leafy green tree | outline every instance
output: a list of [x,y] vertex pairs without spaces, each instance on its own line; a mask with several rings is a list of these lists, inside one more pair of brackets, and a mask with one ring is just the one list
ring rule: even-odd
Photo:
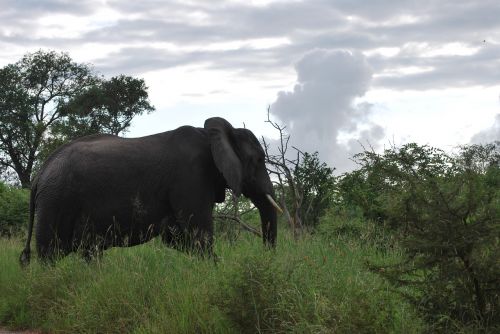
[[306,152],[302,154],[302,159],[293,172],[296,183],[301,190],[302,198],[300,210],[303,224],[309,227],[317,227],[320,217],[324,215],[326,211],[331,204],[334,193],[335,179],[333,175],[333,168],[330,168],[325,162],[321,162],[319,158],[318,152],[310,153]]
[[[28,53],[19,61],[0,69],[0,165],[15,170],[22,187],[29,187],[32,174],[37,162],[58,144],[84,134],[101,132],[118,133],[127,129],[133,116],[152,109],[147,100],[146,88],[142,80],[121,76],[106,81],[99,77],[89,65],[75,63],[67,54],[41,50],[34,53]],[[40,155],[41,150],[44,154]]]
[[95,79],[89,66],[77,64],[71,61],[68,55],[49,52],[38,51],[38,52],[26,55],[17,63],[8,65],[0,70],[0,163],[15,170],[23,187],[28,187],[38,151],[51,125],[61,117],[61,107],[71,98],[93,84]]
[[67,116],[61,124],[63,129],[70,132],[65,135],[72,137],[95,133],[105,133],[117,135],[126,131],[129,127],[134,117],[145,112],[150,112],[154,110],[148,100],[147,88],[143,79],[138,79],[128,76],[121,75],[107,80],[102,80],[80,95],[74,98],[65,108]]
[[45,142],[40,153],[40,160],[44,160],[55,148],[75,138],[96,133],[104,133],[118,135],[126,132],[135,116],[153,111],[154,107],[149,103],[147,89],[144,80],[121,75],[107,80],[101,79],[88,89],[72,99],[63,107],[61,113],[65,116],[54,122],[51,131],[51,135]]
[[356,158],[361,159],[372,159],[369,163],[364,165],[360,168],[351,172],[346,173],[339,178],[337,185],[338,196],[336,198],[336,205],[344,210],[356,211],[360,211],[366,219],[373,221],[384,221],[386,217],[382,207],[382,198],[380,195],[391,185],[387,183],[377,167],[379,163],[377,156],[369,152],[365,152],[363,156],[357,155]]

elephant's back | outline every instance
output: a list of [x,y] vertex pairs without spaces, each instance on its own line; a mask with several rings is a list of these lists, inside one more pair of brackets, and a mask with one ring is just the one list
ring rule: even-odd
[[62,174],[69,174],[73,168],[84,165],[88,161],[96,156],[98,151],[104,151],[105,147],[120,140],[122,138],[112,135],[97,134],[79,138],[63,145],[56,149],[44,162],[37,176],[37,182],[42,183],[48,179],[53,179]]
[[59,148],[47,159],[39,173],[36,180],[38,192],[49,194],[56,193],[60,196],[68,196],[73,197],[78,193],[90,192],[97,193],[109,193],[109,191],[123,191],[124,179],[129,184],[144,174],[144,164],[154,164],[143,145],[139,142],[111,135],[95,135],[80,138]]
[[184,126],[174,130],[149,136],[136,138],[124,138],[112,135],[95,135],[83,137],[62,146],[53,153],[46,161],[37,178],[37,187],[39,192],[56,192],[65,196],[74,196],[78,193],[91,194],[106,194],[110,196],[120,193],[128,193],[143,189],[154,189],[163,184],[174,184],[179,171],[198,165],[195,161],[211,159],[208,135],[204,129],[188,126]]

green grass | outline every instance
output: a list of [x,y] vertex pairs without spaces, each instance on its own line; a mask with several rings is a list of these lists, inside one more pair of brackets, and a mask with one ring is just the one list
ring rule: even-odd
[[103,258],[88,264],[76,255],[71,255],[59,261],[53,266],[42,266],[35,261],[25,270],[20,269],[17,260],[23,244],[18,240],[0,239],[0,325],[12,328],[26,328],[62,333],[271,333],[287,332],[308,333],[415,333],[425,331],[421,321],[411,307],[379,277],[366,269],[366,261],[398,259],[400,255],[396,252],[379,252],[370,244],[348,239],[320,236],[308,236],[295,242],[285,231],[281,231],[277,251],[265,251],[259,239],[245,234],[233,245],[223,240],[216,240],[216,252],[221,259],[216,267],[213,262],[166,248],[156,240],[144,245],[130,248],[117,248],[106,251]]

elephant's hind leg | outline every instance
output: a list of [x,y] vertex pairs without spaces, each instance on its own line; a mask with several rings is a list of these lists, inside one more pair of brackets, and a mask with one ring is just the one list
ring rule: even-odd
[[72,230],[72,222],[65,224],[61,222],[61,216],[57,214],[42,214],[37,217],[36,240],[36,246],[39,259],[43,262],[48,263],[54,262],[58,258],[66,256],[67,254],[71,252]]
[[59,237],[55,233],[53,236],[45,237],[47,236],[37,238],[37,253],[39,258],[41,262],[46,263],[53,263],[59,258],[66,256],[70,251],[69,247],[65,246],[61,241]]

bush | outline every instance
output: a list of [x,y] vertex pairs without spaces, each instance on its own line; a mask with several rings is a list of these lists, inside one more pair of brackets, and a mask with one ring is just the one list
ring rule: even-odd
[[29,214],[29,191],[24,189],[20,189],[6,185],[0,182],[0,237],[10,237],[22,232],[28,220]]
[[357,208],[334,207],[332,206],[321,220],[316,232],[327,240],[342,240],[348,242],[353,242],[357,244],[372,247],[378,252],[384,253],[392,251],[398,247],[397,241],[394,235],[383,223],[375,221],[368,220],[363,217],[363,213]]
[[[457,325],[491,329],[500,327],[500,319],[496,315],[500,310],[500,265],[498,261],[500,257],[500,158],[500,145],[496,144],[463,147],[458,155],[450,156],[435,148],[413,144],[387,150],[381,155],[371,152],[366,152],[358,156],[363,167],[346,181],[366,180],[364,187],[345,189],[346,199],[354,199],[356,204],[364,210],[365,216],[376,214],[376,218],[390,228],[405,250],[405,259],[397,264],[372,266],[375,271],[383,275],[396,285],[410,285],[417,293],[408,296],[423,313],[436,330],[452,331]],[[362,181],[356,184],[363,186]]]

